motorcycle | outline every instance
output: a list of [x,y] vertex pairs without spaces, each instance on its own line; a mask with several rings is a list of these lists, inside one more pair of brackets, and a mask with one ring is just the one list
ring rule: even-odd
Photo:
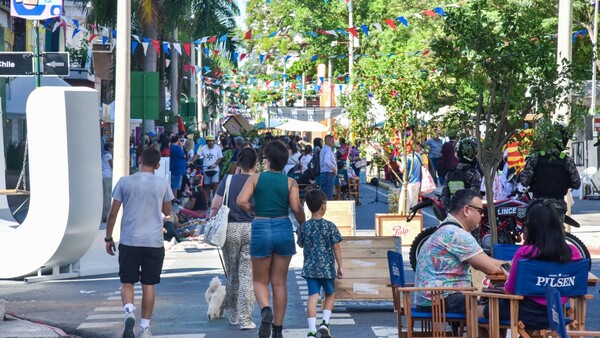
[[[498,201],[494,203],[496,212],[496,219],[498,239],[498,244],[516,244],[522,242],[523,226],[525,221],[526,213],[530,200],[529,195],[525,193],[518,197]],[[437,199],[424,196],[418,204],[411,208],[406,221],[410,222],[417,212],[422,209],[428,207],[432,207],[435,216],[439,221],[443,221],[448,215],[437,195]],[[492,245],[492,239],[487,210],[487,205],[483,206],[484,211],[479,228],[472,233],[486,253],[490,254]],[[410,248],[409,258],[412,269],[416,271],[416,266],[417,256],[426,240],[439,228],[437,226],[424,229],[414,240]],[[566,241],[577,248],[583,258],[590,258],[590,254],[584,243],[578,238],[572,234],[566,233]],[[565,223],[575,227],[581,227],[577,221],[566,215],[565,218]]]

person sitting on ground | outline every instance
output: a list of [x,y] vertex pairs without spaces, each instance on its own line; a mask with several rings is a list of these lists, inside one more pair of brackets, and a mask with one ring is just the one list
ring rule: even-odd
[[[508,278],[505,284],[505,293],[510,294],[514,293],[518,265],[520,259],[529,259],[556,262],[568,262],[583,258],[576,247],[566,242],[564,229],[557,210],[549,200],[535,200],[528,206],[524,232],[525,237],[524,243],[516,252],[513,258],[510,272],[502,271]],[[526,297],[519,302],[519,320],[524,322],[527,327],[549,327],[546,301],[545,297]],[[510,304],[508,300],[501,299],[499,305],[500,320],[510,320]],[[487,304],[479,306],[479,318],[489,318],[489,308]],[[566,296],[561,298],[563,306],[568,300]]]
[[[415,287],[472,287],[471,273],[469,268],[472,267],[487,274],[501,274],[501,266],[504,262],[490,257],[485,253],[471,233],[478,228],[484,211],[482,207],[482,197],[478,191],[467,189],[457,191],[452,197],[450,211],[446,219],[439,225],[437,229],[423,244],[418,254],[415,275]],[[460,293],[450,293],[445,298],[445,308],[447,312],[466,313],[466,297]],[[431,298],[429,292],[416,292],[415,302],[419,311],[431,311]]]
[[[197,218],[202,219],[206,218],[207,214],[208,206],[208,200],[205,194],[205,192],[202,188],[199,183],[201,176],[195,176],[195,184],[192,195],[188,204],[186,207],[179,210],[180,217],[185,221],[190,218]],[[180,215],[184,215],[183,217]]]

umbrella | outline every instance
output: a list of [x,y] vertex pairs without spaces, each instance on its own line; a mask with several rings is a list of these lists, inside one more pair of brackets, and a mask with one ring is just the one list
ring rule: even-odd
[[317,122],[309,121],[291,120],[291,119],[287,122],[282,124],[275,129],[290,131],[294,131],[315,132],[322,132],[327,131],[327,127]]

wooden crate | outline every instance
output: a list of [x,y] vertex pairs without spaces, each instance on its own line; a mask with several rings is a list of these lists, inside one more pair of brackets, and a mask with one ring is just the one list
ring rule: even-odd
[[[337,227],[343,237],[355,236],[356,222],[355,201],[351,201],[327,201],[327,210],[324,219],[333,222]],[[307,220],[310,219],[311,213],[306,204],[304,207]]]
[[390,282],[387,255],[387,250],[400,251],[400,239],[390,236],[381,237],[363,236],[347,237],[340,243],[344,266],[344,279],[336,279],[335,286],[335,296],[336,300],[383,300],[391,301],[392,297],[391,288],[387,287]]

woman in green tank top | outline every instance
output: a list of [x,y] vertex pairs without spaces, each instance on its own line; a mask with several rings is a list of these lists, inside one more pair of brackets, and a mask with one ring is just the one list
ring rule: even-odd
[[[237,201],[239,207],[247,211],[255,212],[256,217],[252,224],[250,244],[250,254],[252,261],[254,289],[257,301],[261,310],[261,321],[258,338],[270,338],[272,328],[274,338],[282,337],[282,325],[287,304],[287,277],[289,265],[292,257],[295,253],[295,243],[292,225],[289,215],[290,207],[300,225],[305,222],[305,215],[300,201],[298,185],[294,179],[284,175],[282,171],[288,160],[288,154],[287,147],[281,141],[271,141],[265,148],[264,153],[267,159],[268,171],[251,176],[238,196]],[[269,282],[273,293],[273,310],[270,305]],[[254,198],[254,205],[250,204],[250,197]]]

